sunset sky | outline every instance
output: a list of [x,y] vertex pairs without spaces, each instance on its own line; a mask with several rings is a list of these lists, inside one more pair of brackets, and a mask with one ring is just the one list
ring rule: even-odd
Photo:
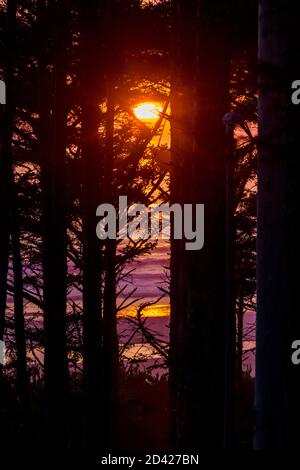
[[[169,265],[169,255],[170,247],[167,241],[159,240],[156,248],[150,254],[135,262],[130,266],[135,269],[130,278],[132,286],[138,287],[134,297],[138,299],[143,298],[142,302],[138,303],[152,302],[161,297],[162,293],[159,289],[160,286],[167,290],[166,275],[167,268]],[[135,116],[144,123],[150,126],[154,125],[163,109],[163,103],[148,101],[137,104],[133,109]],[[153,317],[156,316],[165,316],[170,314],[169,297],[165,296],[158,303],[145,309],[145,315]],[[164,145],[170,146],[170,126],[169,121],[165,119],[162,125],[163,128],[161,136],[157,136],[152,140],[152,145]],[[132,306],[121,314],[134,314],[136,307]]]

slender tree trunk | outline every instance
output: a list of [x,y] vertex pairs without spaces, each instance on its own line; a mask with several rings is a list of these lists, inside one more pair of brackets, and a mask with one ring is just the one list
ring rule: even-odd
[[0,238],[1,253],[0,258],[0,339],[3,340],[4,325],[7,289],[7,276],[9,249],[9,239],[11,234],[11,240],[13,260],[14,282],[14,301],[15,333],[17,356],[17,366],[16,370],[17,382],[17,391],[20,401],[23,423],[25,432],[28,432],[29,416],[29,398],[26,353],[26,346],[24,320],[23,295],[22,266],[20,244],[20,238],[17,209],[17,196],[15,192],[15,186],[13,172],[12,141],[13,131],[13,119],[15,108],[13,101],[14,92],[13,81],[14,65],[12,61],[15,53],[16,13],[17,3],[14,1],[8,1],[7,7],[8,23],[8,29],[6,38],[8,55],[5,73],[5,79],[7,90],[7,102],[5,107],[0,169],[0,198],[2,210],[3,222]]
[[296,2],[291,9],[283,0],[261,0],[259,7],[259,144],[258,167],[258,214],[257,257],[257,335],[256,358],[256,420],[255,447],[261,449],[298,448],[300,439],[299,423],[300,419],[300,380],[299,367],[293,365],[291,359],[291,346],[293,341],[300,338],[300,320],[298,312],[298,298],[299,238],[294,226],[299,214],[299,141],[300,107],[292,104],[291,97],[291,84],[300,77],[300,57],[298,45],[300,5]]
[[[2,220],[0,234],[0,340],[3,341],[5,324],[5,317],[7,297],[7,280],[9,256],[9,241],[11,232],[12,212],[11,198],[13,182],[12,165],[12,144],[14,111],[14,66],[13,59],[15,52],[16,9],[17,3],[13,0],[7,0],[7,21],[5,39],[7,55],[5,59],[5,75],[4,79],[6,86],[6,103],[3,107],[3,123],[1,131],[0,170],[0,202],[2,210]],[[0,381],[2,374],[2,366],[0,363]]]
[[240,393],[241,389],[243,371],[242,367],[243,363],[243,342],[244,310],[244,299],[243,280],[241,275],[240,286],[239,299],[237,311],[237,387]]
[[[25,333],[24,309],[23,300],[23,275],[20,240],[20,233],[18,223],[16,210],[14,210],[14,227],[12,233],[12,247],[13,261],[14,283],[14,309],[15,331],[17,358],[17,367],[16,371],[17,377],[17,392],[19,397],[21,409],[24,428],[25,433],[30,432],[29,427],[29,397],[29,388],[27,368],[26,338]],[[27,439],[27,434],[24,435],[25,439]]]
[[103,165],[99,139],[100,112],[99,107],[103,97],[103,77],[99,72],[98,65],[101,61],[99,44],[100,10],[101,2],[93,0],[88,2],[84,2],[81,7],[81,65],[82,109],[82,168],[83,172],[82,189],[83,256],[83,339],[84,381],[86,409],[86,445],[92,449],[99,449],[105,440],[105,431],[103,418],[104,408],[102,383],[103,385],[102,330],[102,294],[101,290],[102,272],[102,262],[101,245],[96,236],[96,208],[101,202],[102,193]]
[[172,402],[175,430],[175,446],[180,449],[219,448],[223,446],[224,419],[225,335],[226,226],[225,157],[226,138],[221,119],[228,108],[228,63],[218,39],[203,22],[207,15],[208,2],[198,1],[188,2],[177,0],[177,49],[176,60],[177,66],[176,81],[173,87],[172,178],[171,186],[172,202],[205,204],[205,245],[201,251],[186,251],[184,241],[172,241],[171,280],[171,324],[170,381],[173,398]]
[[[45,383],[48,445],[54,445],[59,448],[64,447],[65,429],[66,384],[67,370],[66,337],[66,285],[67,268],[66,245],[66,204],[65,181],[66,135],[66,120],[65,97],[66,76],[64,70],[64,60],[65,40],[63,32],[67,26],[63,22],[63,9],[57,12],[58,21],[54,32],[44,31],[47,12],[44,2],[40,2],[42,37],[46,38],[40,62],[41,87],[40,138],[41,146],[43,205],[43,264],[44,286],[44,320],[45,342]],[[47,68],[47,32],[54,33],[55,48],[54,71],[51,77]],[[53,100],[49,97],[54,96]]]
[[234,184],[235,162],[234,155],[236,145],[234,135],[234,129],[226,130],[227,135],[226,144],[226,225],[226,279],[225,284],[226,298],[225,321],[225,378],[224,401],[224,448],[228,450],[233,448],[235,444],[234,425],[235,393],[236,361],[236,341],[235,288],[235,249],[236,235],[234,213]]
[[[107,431],[107,445],[111,444],[113,425],[115,418],[115,413],[118,390],[118,368],[119,364],[118,349],[117,322],[116,295],[116,254],[117,244],[115,240],[107,240],[106,244],[105,259],[105,275],[104,298],[103,325],[103,352],[104,380],[105,424]],[[107,202],[113,204],[116,202],[113,190],[114,147],[114,81],[112,77],[109,77],[107,86],[108,90],[107,112],[106,121],[106,149],[104,173],[104,194]]]

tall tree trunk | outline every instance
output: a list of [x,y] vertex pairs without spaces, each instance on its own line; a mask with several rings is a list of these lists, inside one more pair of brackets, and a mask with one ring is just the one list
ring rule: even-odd
[[244,310],[244,297],[243,278],[242,274],[240,280],[239,293],[239,297],[237,311],[237,349],[237,387],[240,393],[241,391],[242,380],[243,372],[243,367],[242,369],[243,361],[243,344]]
[[17,357],[16,377],[17,379],[17,391],[20,401],[23,423],[25,432],[28,432],[29,416],[29,398],[26,353],[26,346],[24,320],[23,295],[22,265],[20,249],[20,237],[17,208],[17,195],[15,191],[15,186],[13,172],[12,142],[13,132],[13,120],[15,109],[13,101],[14,91],[13,80],[14,68],[13,59],[16,49],[16,15],[17,3],[14,1],[8,1],[7,8],[8,22],[6,39],[8,55],[6,62],[5,77],[7,97],[7,102],[5,107],[0,169],[0,197],[3,219],[3,226],[1,230],[0,241],[1,248],[0,263],[0,339],[3,340],[3,335],[5,323],[5,317],[7,286],[7,276],[9,249],[9,239],[11,234],[11,241],[13,260],[14,282],[14,302],[15,334]]
[[299,30],[298,20],[300,11],[298,2],[290,9],[283,0],[261,0],[259,7],[259,143],[258,168],[257,300],[256,390],[256,422],[255,445],[257,449],[298,447],[300,438],[299,424],[300,416],[299,396],[300,392],[300,371],[291,362],[291,346],[293,341],[300,339],[300,318],[298,312],[299,239],[294,225],[299,213],[299,141],[300,107],[292,104],[291,95],[291,84],[300,77]]
[[[117,323],[116,291],[117,287],[116,270],[116,258],[117,242],[114,240],[107,240],[105,254],[105,271],[103,325],[103,349],[104,383],[104,405],[105,413],[104,420],[107,433],[106,448],[111,448],[113,444],[112,440],[113,436],[113,427],[116,420],[115,411],[117,407],[119,370],[119,351],[118,346]],[[105,32],[106,48],[106,70],[107,77],[106,84],[107,102],[106,125],[106,150],[104,164],[104,190],[103,195],[108,203],[115,205],[117,197],[114,190],[114,129],[115,107],[115,80],[116,68],[121,65],[116,63],[117,57],[115,41],[115,26],[114,22],[115,4],[114,0],[105,1],[106,26]]]
[[102,295],[101,291],[102,271],[102,262],[101,245],[96,236],[96,208],[101,202],[102,193],[103,165],[99,139],[100,111],[99,106],[103,97],[103,76],[99,72],[97,64],[101,63],[99,31],[101,27],[100,8],[102,2],[92,0],[88,2],[83,2],[81,8],[81,76],[82,98],[82,167],[83,171],[82,194],[83,252],[83,341],[84,381],[86,410],[86,445],[92,449],[99,449],[105,439],[105,432],[103,420],[103,393],[102,389],[103,377],[102,342]]
[[[65,432],[66,383],[67,371],[66,338],[66,287],[67,283],[66,226],[65,164],[66,152],[66,120],[65,97],[66,76],[64,70],[65,64],[65,39],[63,33],[65,29],[63,6],[61,11],[57,4],[57,23],[54,31],[43,31],[47,22],[45,4],[41,0],[40,4],[41,16],[41,36],[45,40],[41,58],[41,95],[40,132],[42,171],[42,187],[44,199],[43,208],[43,265],[44,287],[44,320],[45,342],[45,384],[47,423],[47,436],[48,444],[61,448],[64,444]],[[54,34],[55,48],[54,71],[50,79],[47,60],[47,33]]]
[[[6,86],[6,103],[3,112],[3,123],[1,131],[0,170],[0,204],[2,208],[2,220],[0,234],[0,341],[3,341],[5,325],[5,317],[7,297],[7,281],[9,254],[9,240],[11,232],[12,214],[12,210],[11,199],[13,182],[12,165],[12,144],[14,111],[14,67],[13,58],[15,53],[16,15],[16,10],[17,4],[15,0],[7,0],[7,23],[5,31],[5,40],[7,56],[5,58],[5,74],[4,79]],[[0,363],[0,381],[3,371],[2,366]]]
[[[117,319],[116,296],[116,254],[117,244],[115,240],[107,240],[105,254],[105,274],[104,297],[103,326],[103,354],[104,382],[105,424],[107,431],[107,446],[111,445],[113,423],[115,422],[115,413],[117,397],[119,360],[118,353]],[[115,205],[116,201],[113,189],[114,148],[114,80],[110,75],[107,86],[108,90],[106,125],[106,149],[104,173],[104,193],[107,203]]]
[[15,331],[17,358],[17,366],[16,370],[17,378],[17,392],[19,397],[23,423],[25,433],[24,438],[27,439],[29,430],[28,428],[29,424],[29,386],[27,368],[26,337],[25,334],[24,308],[23,301],[23,275],[20,240],[20,233],[17,214],[15,206],[14,214],[14,218],[12,234],[12,247],[13,261],[14,283],[14,311]]
[[223,443],[224,413],[224,394],[225,314],[226,232],[225,227],[226,203],[225,180],[225,156],[226,138],[221,119],[228,108],[228,65],[218,37],[206,26],[208,2],[198,1],[188,2],[177,0],[177,52],[176,56],[177,70],[173,90],[172,170],[171,194],[172,202],[205,204],[205,245],[201,251],[185,251],[185,241],[173,241],[171,258],[171,324],[170,379],[172,392],[176,447],[182,449],[219,448]]

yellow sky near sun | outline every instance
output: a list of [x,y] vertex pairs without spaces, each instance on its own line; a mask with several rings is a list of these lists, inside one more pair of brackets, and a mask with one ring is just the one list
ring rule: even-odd
[[145,102],[139,104],[135,106],[133,110],[135,115],[138,119],[142,121],[149,122],[156,121],[159,117],[159,116],[163,109],[161,104],[153,102]]
[[[146,306],[143,312],[143,315],[147,317],[162,317],[169,316],[170,312],[170,305],[167,303],[157,303],[157,304]],[[128,308],[123,310],[119,313],[120,318],[121,317],[128,316],[136,316],[137,306],[132,306]]]
[[[133,112],[135,117],[147,125],[154,126],[156,122],[159,118],[164,109],[163,103],[158,102],[144,102],[137,104],[133,107]],[[152,141],[152,145],[166,146],[170,149],[170,123],[169,119],[164,119],[162,122],[162,133],[154,137]],[[167,114],[170,110],[168,109]]]

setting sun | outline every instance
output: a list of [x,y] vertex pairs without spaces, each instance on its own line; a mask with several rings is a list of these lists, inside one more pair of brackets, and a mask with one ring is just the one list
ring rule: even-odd
[[146,102],[148,103],[143,103],[136,106],[135,106],[133,110],[135,115],[138,119],[147,121],[156,120],[158,119],[159,115],[162,111],[162,106],[158,103],[150,102]]

